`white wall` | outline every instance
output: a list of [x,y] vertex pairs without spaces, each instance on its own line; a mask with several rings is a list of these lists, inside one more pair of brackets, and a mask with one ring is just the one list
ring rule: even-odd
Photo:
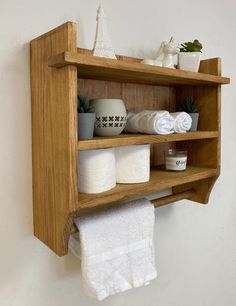
[[[235,68],[236,26],[235,14],[236,4],[234,0],[162,1],[121,0],[117,1],[104,0],[104,4],[109,20],[110,33],[117,53],[121,54],[142,56],[144,52],[148,53],[157,48],[161,41],[173,35],[178,42],[199,38],[203,42],[204,48],[203,58],[221,56],[223,60],[223,74],[231,77],[231,85],[223,87],[222,96],[222,174],[213,191],[208,206],[202,206],[185,200],[178,204],[157,209],[157,222],[155,235],[156,255],[158,278],[149,286],[127,292],[105,300],[102,305],[171,306],[236,306],[236,169],[235,165],[236,159],[235,88],[236,72]],[[79,262],[70,254],[62,258],[56,256],[32,235],[31,118],[29,60],[29,40],[68,20],[79,22],[79,46],[91,48],[94,38],[96,10],[98,5],[98,0],[42,0],[38,1],[34,0],[1,0],[0,21],[0,139],[1,146],[0,169],[0,239],[1,243],[0,258],[0,305],[9,306],[78,306],[99,305],[99,303],[84,296],[79,279]]]

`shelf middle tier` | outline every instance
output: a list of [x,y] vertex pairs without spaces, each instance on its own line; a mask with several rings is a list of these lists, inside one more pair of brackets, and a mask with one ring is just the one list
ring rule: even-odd
[[218,138],[219,133],[216,131],[198,131],[196,132],[191,132],[175,134],[163,135],[158,135],[136,134],[121,134],[117,136],[109,137],[95,137],[90,140],[82,140],[78,142],[78,150],[88,150],[105,148],[114,147],[125,146],[139,144],[146,144],[159,143],[179,141],[202,139]]
[[117,186],[109,191],[97,194],[86,194],[78,193],[78,209],[88,209],[109,204],[121,202],[126,200],[130,200],[142,196],[144,196],[149,193],[158,192],[165,189],[184,184],[216,176],[218,175],[218,169],[207,168],[188,166],[186,170],[182,172],[171,172],[159,169],[155,167],[151,169],[150,178],[149,182],[136,184],[117,184]]

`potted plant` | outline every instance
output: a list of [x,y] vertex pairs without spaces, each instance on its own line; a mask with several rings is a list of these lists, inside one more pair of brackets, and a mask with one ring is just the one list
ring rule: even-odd
[[199,67],[200,63],[201,52],[202,48],[202,44],[196,39],[192,42],[186,42],[181,44],[178,56],[178,68],[184,70],[195,72],[198,72]]
[[192,124],[190,130],[191,131],[197,131],[198,124],[199,114],[196,103],[194,97],[189,97],[185,99],[184,99],[181,104],[182,109],[191,116],[192,120]]
[[81,95],[79,95],[78,98],[78,135],[79,139],[86,140],[84,139],[89,139],[93,138],[94,129],[95,121],[95,112],[93,112],[93,108],[92,107],[89,103],[87,96]]

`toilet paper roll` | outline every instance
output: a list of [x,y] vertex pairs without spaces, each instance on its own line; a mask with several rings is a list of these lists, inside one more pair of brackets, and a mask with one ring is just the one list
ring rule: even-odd
[[78,186],[79,192],[83,193],[87,193],[91,194],[103,192],[111,189],[116,186],[116,177],[115,156],[115,152],[113,148],[109,149],[90,150],[86,151],[80,151],[78,157]]
[[149,181],[150,177],[150,145],[133,145],[131,146],[119,147],[115,149],[116,165],[116,183],[138,183],[145,182]]

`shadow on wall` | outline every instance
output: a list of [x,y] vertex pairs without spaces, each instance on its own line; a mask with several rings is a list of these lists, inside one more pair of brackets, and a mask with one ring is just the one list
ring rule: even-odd
[[[2,195],[1,201],[5,207],[5,218],[2,222],[6,222],[6,226],[3,225],[3,229],[8,229],[8,240],[12,234],[14,240],[19,236],[32,236],[32,167],[31,134],[31,111],[30,88],[30,71],[29,44],[19,45],[16,40],[16,45],[9,50],[6,57],[3,56],[0,61],[1,69],[1,94],[3,98],[1,110],[2,120],[1,119],[2,142],[4,145],[1,150],[5,166],[1,169],[1,173],[4,178],[4,183],[2,187],[4,191]],[[11,231],[9,231],[9,220],[11,220],[12,227]]]

